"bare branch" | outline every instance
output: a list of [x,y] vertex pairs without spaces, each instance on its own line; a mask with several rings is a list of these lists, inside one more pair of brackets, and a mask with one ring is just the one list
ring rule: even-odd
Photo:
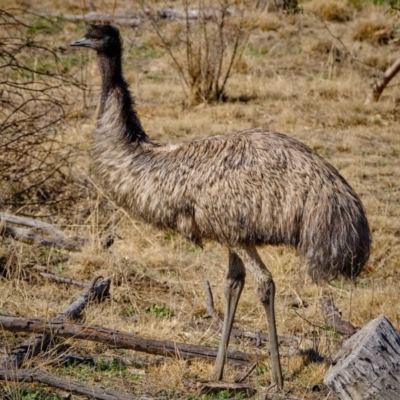
[[372,101],[377,102],[379,99],[383,91],[392,79],[400,70],[400,56],[385,72],[382,77],[381,77],[372,84],[372,92],[370,92],[364,104],[370,104]]
[[[44,319],[11,317],[0,316],[0,328],[12,332],[38,332],[56,337],[70,338],[87,340],[104,343],[112,346],[116,348],[123,348],[168,357],[178,357],[184,359],[203,358],[215,360],[218,348],[205,346],[188,344],[165,340],[149,339],[136,335],[98,326],[92,326],[81,324],[76,324],[59,321],[52,321],[46,322]],[[229,350],[227,356],[227,360],[236,363],[241,363],[256,360],[258,356],[237,351]]]

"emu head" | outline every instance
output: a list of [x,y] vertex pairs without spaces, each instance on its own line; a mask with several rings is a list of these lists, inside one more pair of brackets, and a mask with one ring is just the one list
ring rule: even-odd
[[78,46],[91,48],[95,50],[100,56],[100,54],[108,56],[120,55],[122,51],[122,46],[120,34],[119,30],[116,26],[100,24],[98,25],[89,25],[86,33],[84,37],[78,40],[71,44],[71,46]]

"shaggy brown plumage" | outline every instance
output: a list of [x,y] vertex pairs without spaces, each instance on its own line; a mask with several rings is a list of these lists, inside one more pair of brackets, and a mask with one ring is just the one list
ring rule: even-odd
[[[283,134],[260,129],[249,130],[177,144],[157,145],[151,142],[144,131],[134,109],[134,103],[122,74],[121,60],[122,48],[119,32],[116,28],[106,25],[90,26],[85,38],[74,44],[94,48],[98,54],[103,83],[97,127],[94,133],[94,155],[99,167],[99,173],[120,204],[124,205],[132,214],[160,228],[174,230],[201,247],[204,240],[215,240],[230,248],[230,266],[228,279],[241,285],[235,298],[237,303],[244,280],[244,266],[252,271],[258,284],[260,297],[269,316],[268,324],[273,336],[273,300],[274,288],[272,278],[256,253],[255,246],[269,244],[286,244],[296,247],[307,263],[310,275],[315,280],[329,280],[340,274],[352,278],[358,275],[368,259],[370,246],[370,230],[360,199],[336,169],[305,145]],[[280,385],[280,366],[273,371],[273,377]]]

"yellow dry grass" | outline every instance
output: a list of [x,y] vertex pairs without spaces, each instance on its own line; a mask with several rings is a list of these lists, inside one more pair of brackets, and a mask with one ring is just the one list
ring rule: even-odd
[[[342,338],[328,330],[319,306],[320,297],[331,295],[345,318],[360,327],[382,313],[400,330],[400,312],[396,301],[400,279],[400,157],[398,78],[385,91],[378,104],[363,104],[378,68],[383,69],[398,55],[398,44],[376,41],[360,46],[359,38],[376,35],[376,21],[398,21],[388,16],[386,7],[354,7],[354,2],[331,1],[330,14],[314,1],[304,4],[304,14],[286,16],[264,12],[249,11],[249,40],[227,88],[228,102],[184,108],[185,101],[178,76],[166,54],[147,25],[137,30],[121,28],[126,43],[125,74],[137,101],[142,123],[151,138],[161,141],[183,141],[253,127],[262,127],[287,133],[308,145],[331,162],[349,182],[361,197],[367,212],[373,236],[373,247],[367,269],[353,285],[340,279],[322,287],[311,283],[302,263],[291,249],[282,246],[261,248],[261,255],[274,277],[277,288],[276,304],[278,333],[282,335],[294,334],[302,338],[302,355],[293,355],[282,345],[282,357],[286,392],[303,399],[331,398],[321,382],[329,364],[322,362],[312,362],[305,354],[312,347],[326,357],[333,357]],[[32,271],[32,265],[41,264],[59,274],[88,281],[95,275],[113,275],[112,299],[101,305],[94,304],[85,313],[84,323],[101,325],[150,337],[217,346],[218,338],[209,330],[201,331],[194,328],[189,323],[206,312],[203,279],[210,280],[217,310],[222,314],[224,309],[223,288],[227,262],[227,250],[211,242],[201,252],[179,236],[157,230],[129,217],[112,202],[92,173],[93,166],[88,154],[100,82],[94,54],[90,54],[88,62],[75,66],[76,74],[82,74],[88,86],[85,110],[81,92],[67,93],[76,98],[76,110],[66,128],[70,142],[79,142],[81,154],[73,168],[77,176],[89,178],[94,184],[87,183],[88,200],[75,206],[73,212],[58,217],[67,233],[84,235],[91,240],[82,252],[70,254],[64,251],[35,249],[17,242],[4,241],[1,246],[0,260],[4,260],[9,276],[0,277],[0,314],[50,318],[65,309],[82,289],[48,282]],[[184,386],[184,379],[206,378],[211,370],[212,364],[201,360],[191,363],[171,359],[164,365],[145,368],[146,375],[139,375],[130,369],[102,369],[86,366],[53,368],[38,358],[37,363],[47,370],[82,381],[129,392],[135,395],[149,393],[160,398],[194,398],[198,396]],[[265,318],[250,276],[238,307],[236,325],[251,330],[266,330]],[[230,347],[266,355],[264,360],[248,382],[259,390],[269,385],[269,361],[266,348],[256,349],[251,342],[233,340]],[[121,355],[136,357],[136,353],[111,349],[104,345],[68,340],[67,354],[103,356]],[[33,1],[29,6],[37,12],[83,13],[87,2],[70,1]],[[55,46],[66,46],[84,32],[83,24],[66,22],[54,37]],[[107,225],[115,221],[116,243],[109,250],[101,250],[99,244]],[[131,1],[98,1],[94,5],[107,12],[130,7]],[[21,342],[27,335],[16,336],[2,332],[0,343],[9,347]],[[225,378],[232,379],[239,372],[228,365]],[[68,259],[53,265],[49,261],[67,253]],[[331,17],[341,10],[352,19]],[[77,51],[68,48],[60,57],[69,57]],[[299,309],[293,308],[293,303],[299,301],[305,305]],[[160,316],[163,310],[172,310],[172,316]],[[319,18],[308,12],[308,7],[321,14]],[[6,388],[23,386],[7,383]],[[157,8],[165,3],[154,2]],[[181,2],[169,2],[177,7]],[[40,390],[32,384],[30,390]],[[17,5],[28,5],[22,0]]]

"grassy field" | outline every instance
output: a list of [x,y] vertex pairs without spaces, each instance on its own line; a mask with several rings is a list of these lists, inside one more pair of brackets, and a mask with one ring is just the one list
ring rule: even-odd
[[[321,382],[330,363],[310,360],[307,350],[312,348],[327,360],[335,355],[342,338],[329,328],[320,309],[320,299],[331,295],[344,317],[359,328],[382,313],[400,330],[400,312],[397,299],[400,280],[400,181],[399,80],[395,78],[378,103],[364,104],[373,80],[394,62],[399,54],[399,16],[390,12],[388,4],[376,5],[366,0],[301,1],[302,13],[289,15],[247,7],[245,27],[248,38],[226,88],[226,99],[222,102],[200,103],[190,106],[177,71],[168,53],[150,24],[145,22],[138,28],[121,27],[125,45],[124,70],[138,105],[138,111],[146,131],[151,138],[161,142],[184,141],[248,128],[261,127],[285,133],[305,143],[332,163],[358,193],[366,209],[373,236],[372,252],[367,268],[354,284],[338,279],[321,287],[313,284],[293,249],[281,246],[260,248],[261,256],[272,273],[277,287],[276,305],[278,335],[298,335],[301,352],[282,346],[282,361],[285,379],[285,394],[303,399],[335,399]],[[80,85],[63,84],[60,91],[69,104],[67,115],[56,128],[61,150],[67,147],[73,149],[63,171],[68,169],[68,184],[53,179],[52,184],[60,197],[76,198],[52,208],[45,205],[3,205],[2,211],[39,217],[58,226],[69,235],[77,234],[89,238],[89,244],[80,252],[38,248],[4,238],[0,247],[0,315],[51,318],[67,307],[82,289],[50,282],[39,276],[33,266],[41,265],[58,274],[87,281],[96,275],[113,275],[112,298],[103,304],[93,304],[85,313],[84,323],[101,325],[149,337],[216,346],[220,338],[209,329],[197,329],[193,322],[206,313],[204,279],[208,279],[213,290],[216,308],[222,315],[224,308],[223,286],[227,263],[227,249],[209,242],[202,251],[174,234],[159,231],[131,218],[110,199],[96,179],[93,161],[90,157],[91,133],[95,125],[96,106],[100,88],[100,79],[94,53],[69,48],[68,44],[84,35],[84,23],[54,19],[46,29],[32,15],[28,19],[37,40],[44,40],[59,57],[58,65],[50,61],[46,69],[61,68],[62,73],[74,77]],[[207,399],[184,386],[185,379],[208,378],[213,363],[200,360],[191,362],[171,359],[161,365],[137,368],[108,365],[56,367],[47,365],[45,360],[38,359],[33,362],[47,371],[85,382],[112,388],[139,396],[146,393],[158,398]],[[246,282],[234,324],[249,330],[267,330],[264,313],[250,277]],[[21,1],[15,6],[40,14],[62,13],[79,15],[88,11],[85,1]],[[266,356],[248,380],[258,391],[270,385],[269,360],[266,348],[255,348],[251,341],[232,340],[230,347]],[[68,395],[39,385],[0,383],[12,399],[65,399]],[[68,340],[63,343],[66,354],[97,356],[137,356],[133,352],[117,350],[90,342]],[[132,8],[131,1],[93,1],[97,9],[111,14],[116,10]],[[0,345],[9,348],[23,341],[28,335],[15,335],[3,332],[0,336]],[[115,234],[115,242],[107,251],[101,248],[100,241],[110,230]],[[163,22],[161,28],[166,35],[173,35],[174,23]],[[228,364],[225,378],[232,381],[239,371]],[[167,5],[163,1],[153,1],[149,4],[156,9]],[[8,183],[0,181],[2,197]],[[181,1],[169,1],[168,5],[181,6]],[[0,8],[6,8],[8,2],[0,0]],[[224,391],[217,398],[230,397]]]

